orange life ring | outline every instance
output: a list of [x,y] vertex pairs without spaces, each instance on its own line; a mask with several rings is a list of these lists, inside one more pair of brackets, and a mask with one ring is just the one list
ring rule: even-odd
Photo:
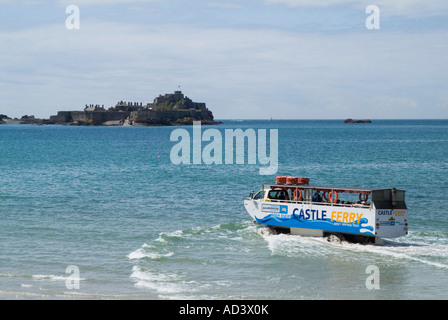
[[[328,194],[329,200],[332,203],[336,203],[338,199],[338,193],[335,191],[330,191],[329,196]],[[334,194],[334,199],[333,197]]]
[[[367,202],[369,195],[368,193],[360,193],[359,196],[359,200],[362,202]],[[366,198],[363,198],[363,194],[365,197]]]
[[[295,189],[294,194],[293,192],[294,199],[295,201],[299,201],[302,200],[302,190],[300,189]],[[297,193],[299,193],[299,196],[297,196]]]

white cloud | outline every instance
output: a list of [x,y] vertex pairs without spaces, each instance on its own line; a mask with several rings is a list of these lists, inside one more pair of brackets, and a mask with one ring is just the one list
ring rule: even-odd
[[261,0],[268,4],[275,4],[286,5],[292,7],[297,7],[310,8],[321,7],[329,8],[342,5],[348,6],[353,8],[362,9],[372,4],[378,6],[383,14],[387,16],[407,16],[411,17],[420,16],[434,16],[446,14],[448,10],[448,1],[444,0],[433,0],[429,1],[413,0],[377,0],[373,1],[369,0],[322,0],[318,1],[312,0]]
[[[39,9],[39,15],[49,14],[49,22],[40,16],[27,25],[24,17],[19,28],[8,32],[12,27],[0,29],[0,42],[5,50],[0,50],[0,113],[16,116],[26,114],[47,117],[59,110],[80,109],[87,103],[113,105],[119,100],[149,102],[158,94],[175,90],[178,84],[191,99],[207,102],[217,118],[266,118],[270,115],[277,118],[312,118],[377,117],[410,117],[404,110],[409,110],[413,117],[441,117],[446,108],[448,61],[447,30],[436,31],[432,28],[409,33],[407,28],[393,32],[382,25],[382,29],[371,32],[364,27],[365,14],[363,9],[356,17],[337,14],[332,23],[339,19],[350,27],[333,30],[330,23],[318,29],[302,29],[303,24],[296,24],[295,13],[292,9],[285,13],[284,5],[293,3],[283,0],[281,9],[271,4],[279,4],[281,0],[271,0],[270,10],[251,11],[253,4],[266,5],[266,0],[234,2],[202,1],[182,7],[182,15],[169,15],[172,7],[159,0],[159,6],[138,4],[152,0],[107,0],[103,3],[132,3],[137,5],[111,6],[106,11],[99,8],[81,9],[81,30],[69,30],[65,28],[66,11],[57,9],[48,14],[45,6]],[[325,10],[303,11],[324,14],[319,23],[332,14],[333,2],[322,0],[319,5],[329,5]],[[412,0],[407,5],[397,0],[390,0],[391,6],[411,8],[420,4]],[[296,0],[294,4],[312,8],[315,2]],[[336,0],[341,5],[355,6],[360,1]],[[207,22],[199,24],[205,12],[212,15],[204,18]],[[220,10],[219,4],[233,10]],[[302,23],[313,23],[315,16]],[[206,9],[209,4],[217,10]],[[435,8],[431,2],[427,8]],[[87,3],[101,3],[96,0]],[[355,20],[345,21],[343,17]]]
[[80,110],[86,104],[104,104],[108,107],[120,100],[148,102],[161,93],[173,91],[180,85],[183,91],[194,100],[206,102],[217,118],[267,118],[271,115],[276,118],[330,118],[361,117],[381,118],[414,117],[440,117],[445,108],[434,105],[445,105],[439,97],[448,90],[445,78],[448,73],[448,47],[439,44],[448,37],[448,32],[427,34],[379,33],[309,34],[280,30],[228,28],[205,29],[183,24],[147,26],[83,20],[79,31],[69,31],[64,28],[63,23],[7,33],[0,33],[0,40],[9,49],[0,51],[1,113],[13,116],[28,114],[47,117],[59,110]]
[[58,4],[62,6],[74,5],[81,6],[79,7],[84,6],[101,5],[107,7],[105,6],[116,4],[128,4],[143,3],[147,3],[164,1],[166,0],[58,0]]
[[292,7],[326,7],[343,4],[353,4],[354,0],[322,0],[318,1],[314,0],[262,0],[269,4],[285,4]]
[[242,5],[240,4],[228,2],[224,2],[223,1],[219,2],[211,2],[207,3],[207,5],[208,7],[226,9],[238,9],[242,8]]

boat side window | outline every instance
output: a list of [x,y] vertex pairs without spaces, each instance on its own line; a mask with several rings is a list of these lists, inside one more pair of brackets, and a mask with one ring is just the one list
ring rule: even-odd
[[268,197],[269,199],[274,200],[278,199],[278,191],[276,190],[271,190],[270,192],[269,190]]
[[288,197],[285,191],[283,190],[270,190],[268,194],[268,198],[270,199],[277,200],[288,200]]

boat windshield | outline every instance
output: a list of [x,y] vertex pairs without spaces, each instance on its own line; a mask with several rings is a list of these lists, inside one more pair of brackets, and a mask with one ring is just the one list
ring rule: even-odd
[[260,191],[256,193],[253,197],[254,201],[255,200],[263,199],[264,197],[264,190],[260,190]]

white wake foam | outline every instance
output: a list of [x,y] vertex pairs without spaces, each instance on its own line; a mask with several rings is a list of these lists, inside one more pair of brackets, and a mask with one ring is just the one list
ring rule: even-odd
[[413,261],[433,266],[439,268],[448,269],[448,245],[443,242],[441,244],[435,243],[429,243],[420,238],[408,240],[404,238],[404,242],[385,240],[383,245],[378,245],[368,244],[368,245],[345,242],[339,243],[328,242],[326,238],[314,237],[307,237],[295,235],[283,234],[275,235],[265,232],[259,232],[267,243],[268,247],[273,255],[277,255],[295,257],[300,255],[321,256],[325,256],[345,252],[361,254],[361,253],[374,254],[380,256],[386,256],[392,259]]

